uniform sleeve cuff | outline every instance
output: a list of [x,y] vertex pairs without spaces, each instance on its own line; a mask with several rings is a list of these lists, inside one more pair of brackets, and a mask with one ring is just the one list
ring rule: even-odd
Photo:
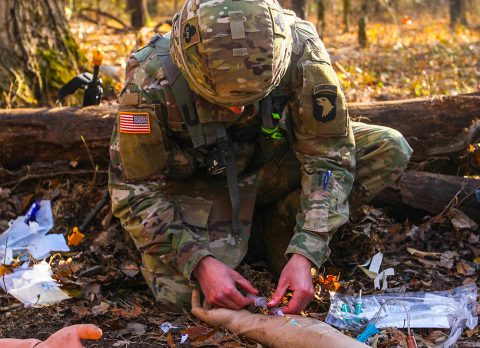
[[186,260],[178,269],[184,276],[187,280],[191,280],[192,274],[192,273],[196,267],[200,260],[207,256],[212,256],[214,255],[207,250],[202,249],[198,249],[194,251],[193,251]]
[[307,232],[298,232],[293,236],[289,245],[285,253],[286,256],[293,254],[299,254],[307,258],[318,268],[324,263],[330,254],[330,250],[327,243],[322,239]]

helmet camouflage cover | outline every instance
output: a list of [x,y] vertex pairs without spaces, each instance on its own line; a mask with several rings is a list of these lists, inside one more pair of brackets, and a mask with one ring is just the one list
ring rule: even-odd
[[195,92],[212,103],[227,106],[236,106],[247,105],[268,95],[280,82],[289,64],[292,44],[291,32],[281,8],[276,0],[187,0],[180,13],[175,16],[173,24],[173,33],[171,43],[171,50],[174,62],[179,67],[190,86]]

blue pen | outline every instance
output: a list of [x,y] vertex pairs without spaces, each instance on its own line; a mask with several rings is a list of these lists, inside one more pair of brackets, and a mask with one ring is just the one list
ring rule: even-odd
[[323,190],[327,190],[326,189],[328,185],[329,178],[331,175],[331,171],[329,170],[327,170],[325,174],[325,176],[323,184]]
[[35,200],[35,201],[30,208],[26,215],[25,223],[27,223],[31,221],[36,221],[36,215],[40,208],[38,201],[39,200]]

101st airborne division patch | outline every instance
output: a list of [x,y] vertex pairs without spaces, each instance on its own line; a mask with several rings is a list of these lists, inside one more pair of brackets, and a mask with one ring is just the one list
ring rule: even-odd
[[337,86],[328,84],[315,85],[312,96],[313,100],[313,110],[314,118],[319,121],[324,122],[328,122],[333,120],[336,116],[336,108],[337,90]]

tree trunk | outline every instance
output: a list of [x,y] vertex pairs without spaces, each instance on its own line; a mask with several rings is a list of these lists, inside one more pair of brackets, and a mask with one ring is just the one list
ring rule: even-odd
[[63,0],[0,0],[0,57],[0,107],[15,107],[36,104],[52,104],[56,99],[56,93],[63,84],[78,73],[78,48],[70,33],[63,9]]
[[325,19],[325,11],[326,9],[325,4],[325,0],[317,0],[317,33],[318,31],[320,37],[323,37],[325,29],[326,22]]
[[139,29],[145,26],[146,22],[149,17],[148,9],[145,0],[127,0],[127,9],[130,13],[131,19],[131,24],[133,28]]
[[361,8],[361,16],[358,22],[358,42],[360,46],[360,47],[364,48],[367,46],[368,42],[366,31],[367,23],[368,4],[368,0],[364,0],[364,1]]
[[414,208],[422,210],[434,215],[441,213],[449,204],[463,211],[465,214],[478,223],[480,223],[480,206],[476,199],[475,190],[480,189],[480,179],[471,179],[455,176],[413,171],[407,171],[403,175],[397,188],[392,188],[384,191],[379,195],[378,200],[396,206],[400,203],[402,203]]
[[[117,111],[117,105],[103,105],[97,107],[79,108],[28,109],[0,110],[0,123],[2,127],[0,134],[0,164],[7,168],[13,168],[36,161],[71,160],[88,161],[87,154],[79,136],[85,137],[95,160],[106,161],[108,157],[108,146],[112,127]],[[429,157],[464,151],[469,143],[473,142],[480,129],[480,121],[475,121],[480,113],[480,96],[470,95],[460,95],[381,102],[349,103],[349,113],[353,119],[373,124],[388,126],[399,130],[407,139],[414,150],[413,161],[418,162]]]
[[450,25],[452,29],[456,26],[456,25],[459,21],[462,25],[467,25],[466,14],[466,0],[449,0]]
[[351,10],[351,0],[343,0],[343,19],[344,31],[347,32],[349,31],[350,24]]
[[305,19],[306,1],[304,0],[280,0],[280,4],[281,4],[283,8],[289,9],[294,11],[299,18]]

